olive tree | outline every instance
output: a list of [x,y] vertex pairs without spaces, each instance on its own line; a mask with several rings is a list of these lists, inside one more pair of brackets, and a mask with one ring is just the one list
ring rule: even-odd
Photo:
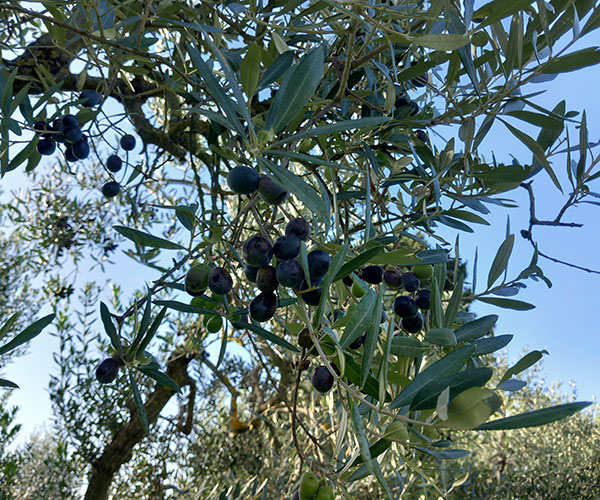
[[[343,496],[398,498],[428,480],[442,496],[454,487],[422,472],[422,461],[464,458],[468,451],[455,448],[447,432],[472,428],[486,433],[552,423],[583,409],[588,402],[572,402],[511,414],[501,392],[518,384],[513,377],[542,358],[536,350],[494,379],[494,367],[484,356],[505,347],[512,337],[492,334],[498,315],[476,318],[468,309],[473,300],[522,311],[535,306],[514,298],[530,281],[551,284],[542,269],[536,237],[537,226],[578,227],[565,217],[570,208],[592,196],[598,161],[588,140],[585,111],[568,109],[564,100],[548,110],[538,104],[531,86],[600,62],[598,49],[573,47],[600,25],[595,1],[507,2],[497,0],[475,6],[473,1],[365,2],[356,1],[122,2],[118,1],[28,4],[1,2],[3,59],[0,74],[0,170],[5,179],[24,170],[33,179],[35,196],[17,197],[5,207],[15,240],[37,255],[38,269],[57,274],[43,286],[59,285],[52,312],[9,346],[29,340],[52,320],[60,342],[59,371],[51,387],[60,430],[90,467],[85,499],[124,498],[137,480],[152,498],[178,495],[176,467],[207,465],[196,448],[207,437],[196,414],[212,381],[228,405],[210,404],[214,424],[226,420],[232,433],[249,442],[278,445],[244,481],[220,476],[220,481],[181,485],[200,498],[292,496],[300,484],[301,498]],[[531,243],[531,263],[515,275],[507,271],[516,236],[509,232],[500,246],[482,284],[467,275],[459,246],[441,237],[441,227],[473,232],[495,205],[513,207],[510,197],[515,190],[527,190],[529,223],[519,234]],[[503,126],[531,152],[507,165],[483,154],[489,132]],[[547,178],[564,197],[553,219],[541,220],[534,208],[539,178]],[[123,279],[106,273],[118,248],[142,270],[132,295],[122,292]],[[66,263],[82,270],[91,260],[97,283],[84,286],[60,269]],[[145,473],[122,478],[130,463],[141,464]],[[231,354],[232,347],[243,350],[240,359]]]

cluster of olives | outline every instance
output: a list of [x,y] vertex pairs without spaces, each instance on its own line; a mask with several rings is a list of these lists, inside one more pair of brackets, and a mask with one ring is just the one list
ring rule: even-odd
[[[302,241],[307,241],[310,235],[310,227],[306,220],[300,217],[291,220],[285,227],[285,234],[277,238],[272,245],[264,236],[258,235],[252,236],[243,244],[242,253],[245,264],[244,273],[247,279],[256,285],[260,292],[251,302],[249,306],[249,313],[251,318],[258,322],[267,321],[273,317],[278,303],[276,292],[279,286],[290,288],[308,305],[315,306],[319,304],[322,292],[321,285],[331,263],[331,258],[328,253],[320,249],[311,250],[307,256],[309,276],[306,277],[299,258]],[[276,257],[276,266],[272,265],[272,258]]]
[[[57,147],[57,143],[64,144],[65,152],[64,150],[65,158],[70,162],[86,159],[89,155],[90,149],[87,138],[79,126],[78,118],[70,113],[53,120],[50,124],[43,120],[37,121],[33,126],[36,133],[41,136],[36,146],[37,151],[42,155],[49,156],[53,154]],[[94,107],[100,103],[101,99],[101,95],[97,92],[93,90],[84,90],[79,96],[82,107]]]
[[[308,254],[310,276],[306,277],[301,264],[298,259],[302,243],[307,241],[310,235],[310,225],[302,218],[297,218],[290,221],[285,228],[285,234],[277,238],[273,244],[266,238],[260,235],[253,236],[243,243],[242,254],[245,263],[244,272],[247,279],[256,285],[260,292],[249,304],[249,313],[251,318],[258,322],[268,321],[274,316],[278,303],[276,292],[279,286],[291,288],[309,305],[316,305],[320,302],[321,290],[317,288],[327,271],[331,260],[329,254],[321,250],[314,250]],[[256,192],[268,204],[279,205],[288,199],[290,193],[268,175],[260,175],[255,169],[242,165],[234,167],[227,175],[227,184],[234,193],[245,195],[250,195]],[[273,256],[277,259],[276,266],[272,265]]]
[[[33,126],[35,133],[42,137],[37,142],[36,149],[41,155],[50,156],[57,150],[57,144],[64,144],[64,157],[69,162],[74,162],[88,158],[90,152],[90,148],[87,137],[80,127],[78,118],[70,113],[55,119],[49,124],[43,120],[37,121]],[[79,98],[81,106],[91,108],[98,106],[102,99],[102,95],[94,90],[85,90],[80,93]],[[110,199],[120,193],[120,184],[115,181],[108,181],[101,189],[104,196]],[[114,154],[109,156],[106,162],[106,168],[114,174],[122,168],[122,160],[118,155]],[[131,151],[135,148],[136,140],[132,134],[126,134],[120,138],[120,146],[126,151]]]
[[[223,301],[223,296],[227,294],[233,287],[233,279],[224,267],[213,267],[207,264],[201,263],[193,266],[186,275],[185,282],[185,290],[192,296],[191,305],[215,310]],[[217,314],[206,314],[202,320],[208,332],[213,333],[219,332],[223,325],[223,320],[221,315]],[[212,297],[208,297],[205,293],[209,289],[212,293]]]
[[[313,386],[318,392],[327,393],[333,387],[334,381],[333,375],[325,365],[321,365],[314,369],[311,381]],[[309,330],[305,328],[298,334],[297,341],[298,345],[307,351],[305,352],[314,353],[314,345],[310,335]],[[339,376],[340,372],[335,363],[331,363],[333,369]],[[305,360],[305,364],[300,365],[300,370],[308,368],[308,360]]]
[[208,289],[218,295],[226,295],[233,287],[233,280],[225,268],[221,267],[212,267],[207,264],[200,263],[193,266],[186,275],[185,282],[185,288],[188,293],[194,297],[202,295]]
[[320,484],[320,483],[317,477],[314,473],[307,471],[302,474],[299,489],[294,494],[292,500],[334,500],[334,493],[332,488],[327,484]]
[[[123,162],[120,156],[113,154],[106,159],[106,167],[110,172],[115,173],[121,170]],[[115,181],[110,181],[103,185],[102,190],[103,195],[107,198],[111,198],[117,195],[120,191],[120,184]],[[124,134],[120,140],[120,144],[123,150],[127,151],[131,151],[135,148],[136,140],[134,136],[130,134]]]
[[[408,333],[417,333],[424,327],[424,319],[419,310],[428,310],[430,306],[430,289],[422,288],[419,277],[413,272],[401,272],[392,268],[384,270],[380,265],[370,265],[363,268],[360,274],[362,280],[370,284],[379,284],[383,282],[389,289],[398,289],[403,288],[410,295],[400,295],[395,298],[393,305],[394,312],[401,318],[400,327]],[[427,277],[432,266],[417,266],[422,277]],[[344,278],[344,282],[350,286],[356,286],[351,278]]]
[[41,155],[48,156],[52,155],[55,151],[58,143],[64,144],[64,152],[66,160],[72,162],[88,158],[90,150],[86,135],[84,134],[79,126],[78,118],[74,115],[70,114],[65,115],[57,118],[50,124],[42,120],[36,122],[33,127],[37,134],[41,136],[37,144],[36,149]]
[[229,173],[227,177],[227,183],[231,190],[238,194],[250,195],[257,191],[263,200],[269,204],[274,205],[280,205],[288,199],[289,195],[288,191],[269,176],[265,174],[261,175],[255,170],[249,167],[240,165],[233,168]]
[[[396,297],[393,305],[394,311],[401,318],[400,327],[408,333],[417,333],[424,327],[424,319],[419,310],[428,310],[430,306],[430,290],[422,287],[419,277],[413,272],[401,272],[393,268],[387,269],[377,265],[367,265],[358,274],[363,281],[369,284],[377,285],[383,283],[390,289],[398,289],[403,288],[410,295],[400,295]],[[334,375],[327,366],[321,365],[314,369],[311,381],[314,389],[322,393],[327,393],[334,385]],[[308,330],[304,329],[299,334],[297,340],[298,345],[309,351],[313,349],[313,343]],[[349,275],[341,279],[347,286],[351,287],[354,294],[359,296],[365,293],[360,287]],[[359,349],[366,341],[366,332],[356,339],[349,345],[349,349]],[[430,277],[427,272],[431,271],[431,266],[417,266],[420,275],[424,278]],[[387,314],[382,310],[381,323],[386,322]],[[333,362],[331,366],[336,373],[340,375],[339,369]],[[334,322],[339,312],[343,315],[343,311],[335,310],[334,315]]]

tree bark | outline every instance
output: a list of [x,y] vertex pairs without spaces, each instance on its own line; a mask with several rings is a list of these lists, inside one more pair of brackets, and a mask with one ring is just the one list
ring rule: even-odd
[[[101,456],[93,463],[85,496],[85,500],[107,500],[111,484],[114,476],[122,465],[130,460],[134,446],[142,441],[145,437],[144,430],[137,415],[134,411],[128,421],[117,432],[110,443],[106,445]],[[170,388],[157,384],[145,403],[145,407],[148,419],[150,425],[156,421],[160,413],[175,392]],[[180,386],[184,385],[188,378],[187,367],[193,357],[177,352],[172,355],[167,367],[166,373]]]

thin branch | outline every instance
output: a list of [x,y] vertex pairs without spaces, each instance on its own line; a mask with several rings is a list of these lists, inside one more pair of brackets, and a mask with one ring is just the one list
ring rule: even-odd
[[530,211],[529,231],[535,225],[568,227],[583,227],[584,224],[572,222],[561,222],[561,219],[567,208],[573,205],[577,192],[575,191],[571,194],[568,200],[567,200],[557,216],[554,220],[550,221],[541,220],[537,219],[535,211],[535,198],[532,186],[532,182],[527,183],[521,183],[520,186],[527,190],[529,196],[530,204],[529,213]]
[[583,227],[583,224],[577,223],[566,223],[560,221],[567,209],[575,203],[578,191],[573,191],[559,212],[556,218],[552,221],[541,221],[537,219],[535,211],[535,198],[531,182],[519,184],[528,192],[529,198],[529,226],[527,230],[522,230],[521,235],[530,242],[533,248],[537,250],[539,255],[553,262],[561,264],[593,274],[600,274],[600,271],[595,270],[574,264],[548,255],[544,253],[537,247],[536,243],[533,239],[532,232],[533,226],[537,225],[548,226],[571,227]]
[[80,36],[120,50],[132,54],[153,59],[167,66],[189,83],[189,78],[180,68],[169,59],[155,54],[150,54],[146,51],[139,50],[127,47],[124,45],[101,36],[95,35],[84,30],[79,29],[69,23],[56,20],[54,17],[47,16],[39,12],[26,9],[17,5],[4,3],[0,3],[0,10],[7,10],[19,12],[41,20],[52,25],[60,26],[71,32]]
[[538,254],[543,257],[553,262],[565,265],[569,267],[575,268],[592,274],[599,274],[600,276],[600,271],[595,270],[591,269],[564,261],[547,255],[542,252],[538,249]]

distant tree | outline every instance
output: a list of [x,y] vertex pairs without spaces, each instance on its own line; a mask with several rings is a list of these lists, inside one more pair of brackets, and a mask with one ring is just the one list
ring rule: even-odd
[[30,500],[64,500],[76,498],[81,488],[81,478],[77,478],[77,471],[81,470],[72,460],[65,444],[58,441],[50,434],[33,434],[27,443],[15,452],[19,459],[17,473],[9,485],[10,495],[6,498],[13,499],[22,498]]
[[0,395],[0,499],[4,500],[9,498],[9,488],[18,471],[18,464],[15,455],[9,450],[9,446],[15,438],[19,431],[21,426],[15,422],[17,407],[7,407],[8,397],[10,393],[6,391]]

